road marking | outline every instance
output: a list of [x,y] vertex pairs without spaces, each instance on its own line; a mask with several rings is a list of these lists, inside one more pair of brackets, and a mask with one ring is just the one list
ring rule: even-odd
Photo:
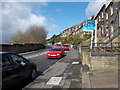
[[72,62],[72,64],[79,64],[79,62]]
[[62,77],[51,77],[50,80],[45,84],[48,85],[59,85],[59,84],[62,79]]
[[23,56],[27,59],[37,57],[41,55],[45,54],[49,51],[44,52],[39,54],[38,54],[30,56]]

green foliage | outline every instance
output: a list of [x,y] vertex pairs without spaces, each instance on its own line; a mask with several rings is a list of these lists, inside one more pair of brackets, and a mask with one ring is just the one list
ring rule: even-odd
[[91,35],[90,34],[86,34],[84,35],[83,36],[83,40],[87,40],[91,38]]
[[85,43],[85,41],[91,38],[91,35],[87,34],[83,35],[83,38],[79,38],[81,37],[77,34],[77,35],[70,36],[64,37],[60,37],[56,35],[53,35],[53,36],[50,40],[49,42],[52,43],[54,41],[56,43],[61,42],[63,44],[77,44],[75,45]]
[[62,38],[56,35],[53,35],[50,40],[49,43],[53,43],[52,42],[56,43],[61,42]]
[[73,38],[73,43],[71,44],[81,44],[82,42],[82,40],[79,35],[74,35]]

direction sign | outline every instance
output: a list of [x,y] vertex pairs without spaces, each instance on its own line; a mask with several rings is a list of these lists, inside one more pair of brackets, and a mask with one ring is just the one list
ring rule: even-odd
[[86,23],[84,23],[82,30],[82,31],[89,32],[93,32],[91,31],[95,30],[96,26],[97,28],[96,24],[96,20],[87,20]]

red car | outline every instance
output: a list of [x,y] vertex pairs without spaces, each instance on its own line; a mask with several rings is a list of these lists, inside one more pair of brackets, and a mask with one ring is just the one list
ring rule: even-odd
[[69,51],[70,47],[69,49],[69,45],[63,45],[62,49],[66,51]]
[[60,58],[64,56],[64,50],[60,47],[55,47],[51,49],[47,54],[47,58]]

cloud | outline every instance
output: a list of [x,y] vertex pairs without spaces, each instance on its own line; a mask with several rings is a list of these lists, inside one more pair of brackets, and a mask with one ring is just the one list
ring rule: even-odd
[[[56,24],[52,24],[52,25],[47,26],[48,34],[47,39],[51,38],[55,33],[56,31],[57,33],[59,28]],[[53,32],[54,32],[54,33],[53,34]]]
[[97,0],[93,2],[91,2],[89,3],[86,9],[86,14],[87,18],[91,17],[92,15],[96,15],[99,11],[103,5],[104,4],[109,0]]
[[50,32],[55,30],[58,29],[58,26],[54,24],[53,24],[50,26],[49,27],[48,31]]
[[32,8],[29,7],[31,6],[28,6],[22,3],[18,3],[12,2],[10,3],[4,3],[2,4],[2,8],[0,8],[0,13],[2,13],[2,21],[1,19],[0,23],[2,23],[2,27],[1,26],[0,28],[2,28],[2,37],[1,35],[2,39],[2,43],[4,43],[9,40],[9,38],[19,30],[23,32],[31,25],[35,24],[40,25],[45,25],[45,23],[47,19],[46,17],[41,15],[37,15],[33,13],[32,12]]

